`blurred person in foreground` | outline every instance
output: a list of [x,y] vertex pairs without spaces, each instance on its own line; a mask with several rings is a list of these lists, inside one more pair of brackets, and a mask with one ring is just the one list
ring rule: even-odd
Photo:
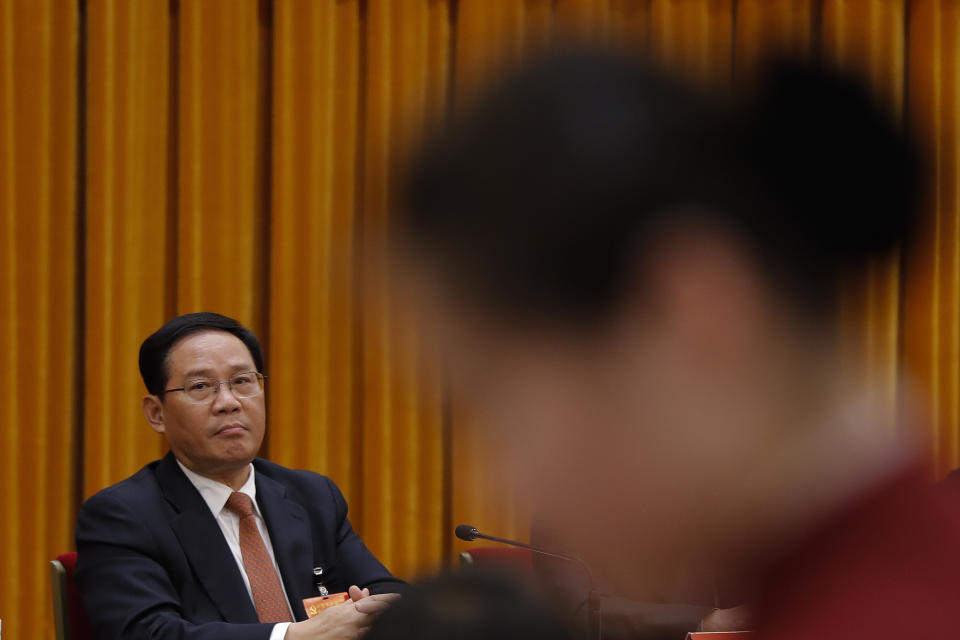
[[514,576],[503,574],[467,571],[440,575],[414,585],[411,591],[399,602],[375,620],[369,631],[364,635],[365,640],[571,640],[576,637],[566,623],[569,618],[564,612],[558,612],[535,591]]
[[894,424],[888,410],[870,400],[884,395],[845,373],[835,335],[835,300],[839,279],[902,245],[908,238],[922,183],[915,150],[858,83],[823,71],[789,64],[774,65],[750,94],[736,98],[703,92],[632,59],[576,52],[539,62],[506,78],[426,143],[410,167],[400,233],[413,297],[454,375],[457,393],[471,405],[522,479],[518,486],[533,500],[542,525],[565,548],[580,553],[616,593],[643,601],[681,590],[691,575],[716,575],[752,609],[751,625],[765,638],[955,638],[960,592],[960,520],[927,483],[907,392],[899,399],[906,424]]
[[[163,435],[171,451],[126,480],[98,492],[81,506],[76,531],[78,555],[77,586],[99,639],[182,638],[196,640],[238,639],[285,640],[309,639],[344,640],[356,638],[406,584],[394,577],[368,550],[347,519],[347,503],[331,479],[309,471],[289,469],[257,457],[265,433],[264,360],[261,345],[254,333],[233,319],[214,313],[191,313],[172,319],[143,341],[138,364],[148,393],[142,401],[144,415],[151,428]],[[317,596],[321,585],[328,593],[349,592],[349,600],[307,619],[303,599]]]

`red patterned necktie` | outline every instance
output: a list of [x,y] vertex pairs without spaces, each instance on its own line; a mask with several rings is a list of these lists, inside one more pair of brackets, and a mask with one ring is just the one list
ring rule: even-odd
[[233,492],[227,501],[225,506],[239,517],[239,538],[242,558],[245,570],[248,577],[255,606],[260,622],[293,622],[277,572],[258,529],[251,498],[243,493]]

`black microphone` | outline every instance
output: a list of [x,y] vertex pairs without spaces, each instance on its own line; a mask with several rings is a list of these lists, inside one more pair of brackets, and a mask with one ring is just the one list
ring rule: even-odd
[[586,636],[588,640],[599,640],[602,632],[602,616],[600,602],[600,595],[596,590],[593,573],[588,564],[578,556],[562,554],[537,548],[525,543],[482,533],[475,527],[462,523],[455,528],[456,537],[467,542],[471,542],[479,538],[526,549],[534,553],[555,558],[576,564],[583,569],[589,581],[590,587],[586,602],[588,606],[588,614]]
[[583,569],[588,578],[591,590],[593,590],[595,585],[592,571],[587,563],[577,556],[567,555],[562,554],[537,548],[525,543],[482,533],[476,528],[470,525],[462,524],[455,527],[455,535],[460,539],[468,542],[472,542],[478,538],[493,541],[511,546],[523,548],[538,554],[563,560],[577,564]]
[[456,537],[462,540],[469,542],[473,541],[478,537],[480,537],[480,533],[476,528],[466,524],[461,524],[456,527],[455,532]]

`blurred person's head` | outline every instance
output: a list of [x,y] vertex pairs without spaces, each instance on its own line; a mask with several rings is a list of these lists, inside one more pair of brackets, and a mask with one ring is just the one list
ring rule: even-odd
[[376,619],[364,638],[370,640],[569,640],[574,636],[563,620],[565,613],[572,616],[573,612],[558,612],[551,607],[535,592],[509,575],[474,571],[468,571],[441,575],[416,584],[410,592]]
[[506,446],[546,523],[610,573],[661,581],[668,568],[707,562],[711,553],[731,558],[789,530],[832,491],[841,492],[889,458],[889,444],[863,435],[894,432],[885,425],[835,425],[855,394],[838,370],[833,315],[838,279],[869,260],[889,254],[907,235],[920,182],[912,148],[857,82],[791,64],[774,67],[756,92],[740,101],[700,92],[631,59],[579,53],[543,61],[510,76],[425,145],[410,171],[403,218],[404,253],[412,259],[416,295],[437,341],[445,348],[458,391]]
[[262,377],[263,361],[262,349],[256,336],[234,319],[214,313],[202,312],[178,316],[165,324],[142,343],[139,356],[140,371],[148,392],[143,401],[143,412],[151,427],[166,438],[171,450],[184,465],[199,474],[231,484],[234,479],[245,480],[245,470],[260,448],[265,432],[265,408]]

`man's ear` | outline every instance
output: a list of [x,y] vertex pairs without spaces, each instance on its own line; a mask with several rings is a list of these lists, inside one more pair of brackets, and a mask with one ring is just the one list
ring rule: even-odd
[[149,394],[143,397],[142,407],[144,415],[153,430],[159,433],[165,433],[165,427],[164,406],[162,401],[157,395]]

